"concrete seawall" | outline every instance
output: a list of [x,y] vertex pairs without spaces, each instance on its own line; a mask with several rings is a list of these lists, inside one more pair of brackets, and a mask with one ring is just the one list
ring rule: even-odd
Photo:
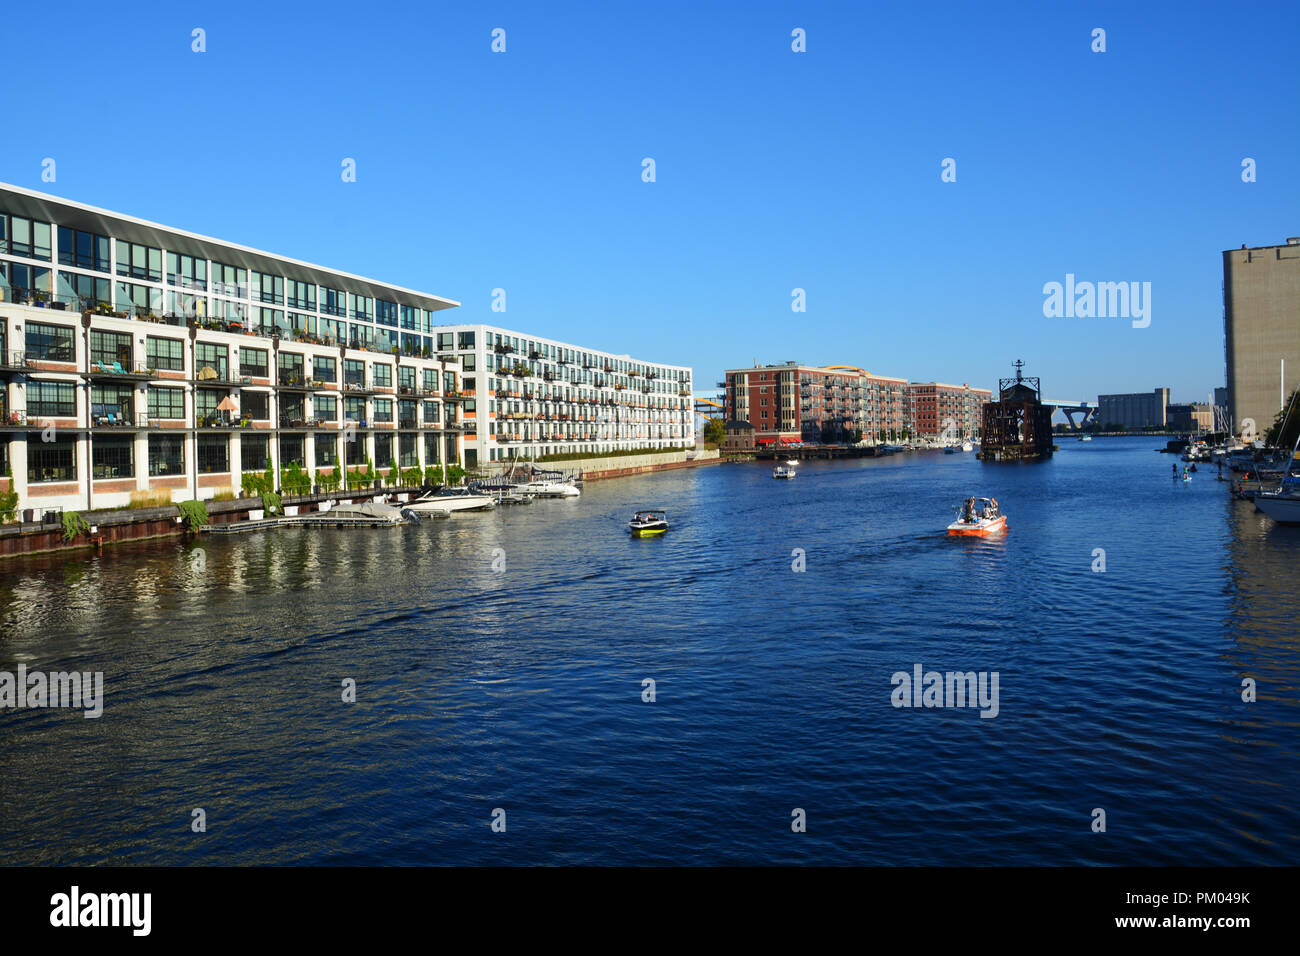
[[581,472],[584,480],[600,480],[708,464],[718,464],[721,460],[718,450],[701,450],[691,452],[669,452],[654,454],[604,457],[552,463],[539,463],[537,467],[554,469],[572,473]]

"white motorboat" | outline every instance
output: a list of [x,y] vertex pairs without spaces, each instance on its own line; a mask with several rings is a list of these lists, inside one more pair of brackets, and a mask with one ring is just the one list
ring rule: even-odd
[[576,485],[561,481],[539,480],[525,483],[517,486],[516,491],[521,493],[538,497],[552,498],[578,497],[582,493]]
[[796,473],[795,469],[786,465],[777,465],[773,470],[773,478],[789,480],[796,478]]
[[295,522],[304,525],[330,525],[338,527],[353,526],[396,525],[419,519],[418,514],[412,513],[404,506],[399,507],[380,501],[353,502],[349,501],[333,505],[317,513],[301,516]]
[[961,452],[969,452],[973,450],[973,443],[969,440],[964,440],[961,446]]
[[489,510],[497,506],[496,499],[491,495],[472,491],[465,488],[445,488],[435,492],[431,492],[409,502],[404,507],[417,514],[426,513],[466,511],[475,510]]
[[1078,438],[1078,442],[1088,442],[1092,441],[1092,435],[1084,435]]
[[799,459],[787,459],[785,463],[790,467],[796,467],[799,463]]

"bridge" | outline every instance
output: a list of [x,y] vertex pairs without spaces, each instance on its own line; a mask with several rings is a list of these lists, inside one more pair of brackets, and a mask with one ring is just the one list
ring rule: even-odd
[[[1044,404],[1053,405],[1065,415],[1070,424],[1076,431],[1095,420],[1098,410],[1098,403],[1067,400],[1044,400]],[[1081,421],[1075,422],[1075,415],[1082,415]]]
[[706,396],[696,392],[693,396],[695,414],[706,419],[724,418],[725,408],[721,401],[721,394],[710,393]]

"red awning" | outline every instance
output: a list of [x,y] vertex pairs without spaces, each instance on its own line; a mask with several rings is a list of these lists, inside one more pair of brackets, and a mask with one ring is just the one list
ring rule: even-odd
[[775,442],[775,438],[761,438],[756,440],[756,444],[769,444]]
[[782,437],[779,441],[783,444],[789,444],[791,445],[800,443],[800,439],[786,437]]

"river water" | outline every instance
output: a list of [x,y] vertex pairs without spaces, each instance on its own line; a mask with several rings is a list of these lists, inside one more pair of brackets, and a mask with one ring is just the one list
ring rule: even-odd
[[[93,556],[24,559],[0,564],[0,670],[103,671],[103,716],[65,709],[0,709],[0,863],[255,864],[1300,864],[1300,635],[1300,529],[1277,527],[1202,470],[1190,484],[1170,480],[1171,457],[1153,453],[1161,438],[1071,440],[1050,462],[1011,466],[934,453],[802,466],[795,482],[774,481],[763,464],[722,465],[590,484],[582,496],[392,529],[292,530],[124,546]],[[894,673],[922,670],[998,673],[997,709],[893,707]],[[966,494],[997,496],[1011,527],[1000,540],[945,537],[955,504]],[[674,528],[664,539],[631,540],[625,522],[638,507],[665,507]],[[1243,679],[1256,681],[1257,701],[1242,701]]]

